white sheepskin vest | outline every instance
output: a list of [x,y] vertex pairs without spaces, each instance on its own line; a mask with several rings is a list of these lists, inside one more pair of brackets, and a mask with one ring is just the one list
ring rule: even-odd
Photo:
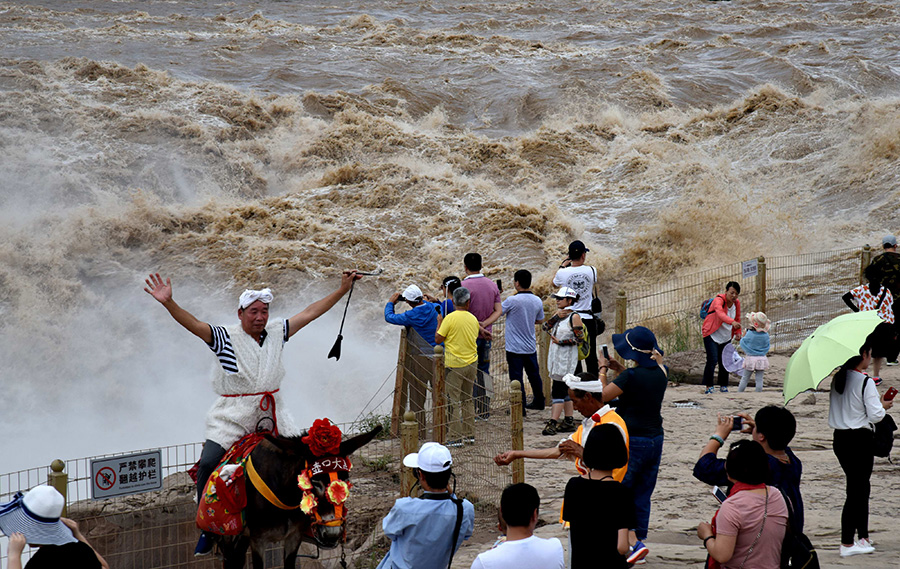
[[[277,319],[268,323],[266,329],[268,336],[261,347],[239,324],[226,327],[236,356],[238,373],[228,373],[218,364],[212,383],[215,393],[219,395],[241,395],[275,391],[279,389],[286,372],[282,360],[284,329],[284,319]],[[215,442],[226,450],[243,436],[256,430],[261,419],[269,418],[261,423],[264,428],[271,429],[272,408],[261,410],[262,395],[233,397],[219,397],[207,413],[206,438]],[[298,434],[291,417],[282,404],[281,392],[274,394],[276,412],[279,434],[289,436]]]

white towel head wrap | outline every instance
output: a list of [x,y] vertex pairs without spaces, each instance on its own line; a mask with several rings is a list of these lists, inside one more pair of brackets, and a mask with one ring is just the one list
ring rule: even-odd
[[242,309],[246,309],[249,305],[258,300],[259,300],[266,304],[272,303],[273,295],[269,288],[265,288],[261,290],[255,290],[247,289],[240,295],[239,306]]
[[602,392],[603,388],[602,382],[598,380],[594,381],[582,381],[581,378],[573,374],[567,374],[561,379],[569,388],[594,393],[598,393]]

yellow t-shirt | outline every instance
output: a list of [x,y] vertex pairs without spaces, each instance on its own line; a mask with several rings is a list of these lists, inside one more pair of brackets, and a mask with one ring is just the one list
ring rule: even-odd
[[477,354],[476,341],[479,331],[479,323],[476,317],[468,311],[456,310],[444,318],[437,332],[445,338],[444,344],[445,350],[445,368],[458,368],[467,366],[477,361]]

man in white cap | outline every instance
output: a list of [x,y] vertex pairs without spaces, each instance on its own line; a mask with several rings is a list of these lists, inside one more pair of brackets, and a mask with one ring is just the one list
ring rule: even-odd
[[17,493],[11,502],[0,505],[0,532],[9,537],[7,569],[22,569],[21,556],[26,544],[41,548],[31,558],[27,565],[28,569],[47,569],[60,567],[99,568],[109,569],[107,562],[87,541],[73,520],[61,517],[65,502],[64,497],[53,487],[41,484],[24,494]]
[[460,545],[472,535],[474,524],[474,506],[467,500],[458,498],[450,490],[452,458],[450,452],[446,447],[435,442],[424,443],[418,453],[411,453],[403,459],[404,466],[411,468],[424,492],[422,496],[417,498],[406,497],[398,499],[382,523],[385,535],[391,540],[391,549],[376,569],[447,569],[452,562],[453,555]]
[[[409,410],[415,413],[419,427],[420,440],[426,438],[424,406],[429,385],[433,375],[433,348],[436,344],[435,335],[438,327],[439,305],[425,301],[423,293],[417,285],[411,284],[401,293],[395,292],[385,305],[384,316],[386,322],[413,329],[407,336],[409,344],[404,364],[407,370]],[[395,313],[395,306],[402,298],[411,308],[399,314]]]
[[[286,373],[282,360],[283,347],[290,337],[334,306],[350,289],[353,281],[360,278],[355,271],[345,271],[338,289],[288,319],[276,319],[269,323],[269,306],[274,298],[270,289],[246,290],[240,295],[237,315],[240,323],[229,326],[213,326],[198,319],[174,301],[171,280],[162,278],[158,273],[149,275],[144,290],[163,305],[176,321],[193,334],[203,340],[216,355],[219,363],[213,382],[213,389],[219,397],[207,413],[206,438],[198,465],[197,478],[198,503],[208,479],[228,449],[243,436],[263,428],[285,435],[299,434],[289,414],[281,410],[280,385]],[[212,542],[202,533],[194,555],[204,555],[212,552]]]

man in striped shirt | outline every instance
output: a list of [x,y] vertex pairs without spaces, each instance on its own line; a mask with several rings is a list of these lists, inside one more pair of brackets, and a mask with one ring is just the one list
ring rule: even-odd
[[[269,305],[274,297],[269,289],[244,291],[240,298],[237,312],[239,323],[229,326],[213,326],[199,320],[173,300],[171,279],[163,279],[158,273],[148,276],[145,291],[161,303],[178,323],[205,342],[216,355],[219,362],[213,382],[213,389],[219,396],[207,414],[205,441],[198,466],[197,479],[198,504],[208,479],[229,447],[245,435],[260,429],[273,430],[287,436],[299,434],[289,414],[281,410],[280,386],[286,372],[282,360],[283,347],[290,337],[334,306],[350,289],[353,281],[360,278],[355,271],[346,271],[337,290],[310,305],[292,317],[269,322]],[[203,534],[194,555],[203,555],[212,551],[212,542]]]

